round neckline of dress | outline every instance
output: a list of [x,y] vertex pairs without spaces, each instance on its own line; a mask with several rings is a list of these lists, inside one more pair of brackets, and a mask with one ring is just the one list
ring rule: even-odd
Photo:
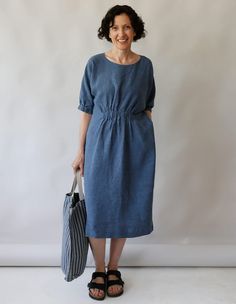
[[134,63],[130,64],[120,64],[112,61],[107,58],[105,52],[103,53],[102,54],[106,61],[107,61],[112,64],[119,66],[132,66],[137,64],[141,61],[143,56],[141,55],[139,55],[140,57],[138,61]]

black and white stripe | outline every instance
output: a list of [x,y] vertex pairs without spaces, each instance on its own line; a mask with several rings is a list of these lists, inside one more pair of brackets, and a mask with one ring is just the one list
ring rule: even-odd
[[[61,268],[65,276],[65,280],[69,282],[78,277],[84,272],[86,266],[88,251],[88,247],[89,243],[88,239],[85,235],[86,216],[86,212],[85,199],[83,198],[81,178],[78,174],[75,177],[72,187],[71,192],[66,194],[66,195],[63,207],[63,230],[62,241],[61,264]],[[77,181],[77,177],[79,177],[78,185],[79,187],[79,193],[74,192],[76,187]]]

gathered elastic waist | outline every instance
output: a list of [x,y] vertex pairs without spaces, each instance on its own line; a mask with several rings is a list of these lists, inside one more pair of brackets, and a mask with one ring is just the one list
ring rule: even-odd
[[99,111],[95,111],[93,112],[93,116],[95,116],[101,118],[113,119],[120,118],[124,118],[133,119],[141,117],[141,116],[146,113],[143,111],[136,113],[128,111],[120,111],[111,110],[107,111],[103,111],[105,112]]

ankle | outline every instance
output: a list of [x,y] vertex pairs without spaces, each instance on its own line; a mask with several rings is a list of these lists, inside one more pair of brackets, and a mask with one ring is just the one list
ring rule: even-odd
[[107,267],[108,270],[117,270],[118,269],[118,265],[116,264],[108,264]]
[[99,265],[97,266],[96,267],[96,272],[106,272],[105,265]]

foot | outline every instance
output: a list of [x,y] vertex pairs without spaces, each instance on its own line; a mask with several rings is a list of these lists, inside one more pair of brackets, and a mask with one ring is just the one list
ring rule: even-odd
[[[108,291],[109,295],[114,296],[119,295],[121,294],[123,290],[123,287],[124,286],[115,284],[111,286],[110,285],[107,289],[107,293]],[[114,280],[118,280],[121,279],[117,276],[113,274],[109,274],[107,277],[107,281]],[[119,270],[116,268],[109,269],[109,268],[107,269],[110,270]]]
[[[99,299],[103,299],[105,294],[105,291],[101,289],[97,288],[91,288],[90,286],[89,290],[89,294],[94,298]],[[105,283],[105,279],[103,277],[99,276],[95,278],[90,281],[92,283],[104,284]],[[104,273],[105,275],[105,270]]]

